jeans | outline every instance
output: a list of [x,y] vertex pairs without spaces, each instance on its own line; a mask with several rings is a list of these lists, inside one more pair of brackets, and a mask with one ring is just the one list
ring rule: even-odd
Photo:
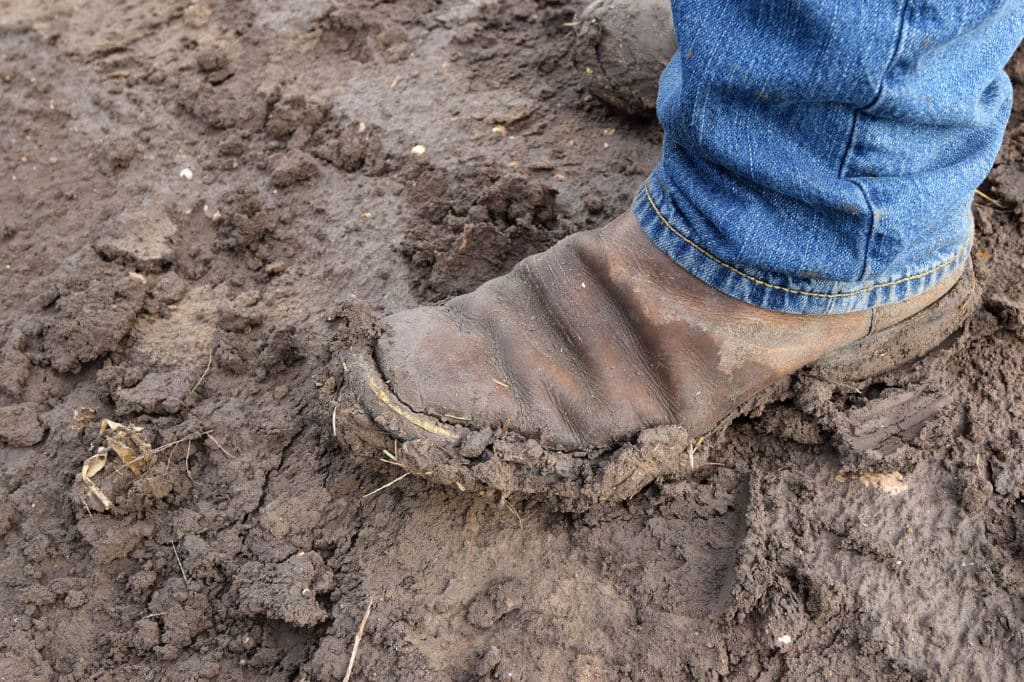
[[707,284],[735,298],[767,309],[800,314],[839,314],[902,301],[924,291],[960,267],[969,256],[972,234],[971,204],[974,191],[992,168],[1009,115],[1013,93],[1003,69],[1024,33],[1024,0],[672,0],[678,50],[661,77],[657,115],[665,133],[663,157],[634,201],[634,212],[651,240],[674,261]]

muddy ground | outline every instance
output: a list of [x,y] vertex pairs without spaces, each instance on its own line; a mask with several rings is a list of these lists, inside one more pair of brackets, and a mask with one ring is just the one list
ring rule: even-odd
[[[373,600],[352,678],[369,680],[870,679],[1012,679],[1024,665],[1024,232],[1024,131],[1015,115],[1002,156],[978,202],[976,260],[985,300],[966,331],[917,367],[880,378],[864,390],[806,380],[797,398],[736,423],[705,468],[682,480],[658,482],[628,502],[569,514],[542,500],[468,496],[409,478],[368,496],[396,476],[394,469],[353,462],[331,437],[332,359],[343,304],[355,295],[383,313],[463,292],[571,231],[597,226],[624,209],[659,152],[656,124],[619,118],[583,93],[568,57],[577,2],[565,0],[287,0],[0,2],[0,680],[224,679],[334,680],[344,677],[355,633]],[[108,512],[82,479],[83,461],[109,447],[105,468],[85,471],[111,502]],[[100,432],[103,418],[126,426]]]

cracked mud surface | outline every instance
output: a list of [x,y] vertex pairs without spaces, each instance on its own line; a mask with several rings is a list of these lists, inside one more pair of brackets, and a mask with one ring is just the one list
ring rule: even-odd
[[[658,154],[657,126],[618,118],[585,95],[571,66],[569,23],[583,2],[520,0],[93,2],[0,1],[0,508],[0,680],[224,679],[341,680],[367,602],[374,602],[356,664],[355,679],[675,680],[680,679],[1013,679],[1024,664],[1024,276],[1024,129],[1016,113],[1002,153],[978,203],[975,261],[986,301],[964,333],[918,366],[882,377],[864,391],[803,379],[796,397],[736,422],[694,476],[651,485],[627,502],[567,515],[540,499],[461,495],[409,477],[366,498],[397,475],[393,468],[353,462],[330,435],[339,313],[353,295],[383,313],[464,292],[573,230],[598,226],[624,208]],[[101,479],[115,506],[105,513],[75,479],[100,443],[102,418],[136,426],[157,457],[137,478],[111,456]]]

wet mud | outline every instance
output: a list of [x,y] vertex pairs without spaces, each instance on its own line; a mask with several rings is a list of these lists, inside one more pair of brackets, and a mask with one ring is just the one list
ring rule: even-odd
[[[1024,352],[1024,108],[1018,106],[997,164],[977,200],[975,261],[983,302],[964,330],[923,361],[854,387],[804,375],[781,397],[736,420],[706,454],[712,465],[646,485],[628,500],[568,512],[544,497],[464,493],[407,477],[386,462],[359,462],[332,434],[332,408],[353,300],[379,315],[464,292],[574,231],[599,226],[625,208],[658,155],[660,132],[651,121],[621,118],[588,94],[573,67],[572,21],[583,2],[535,0],[88,3],[0,1],[0,500],[0,680],[218,679],[341,680],[371,601],[352,678],[369,680],[870,679],[1014,679],[1024,665]],[[1019,83],[1024,71],[1018,60],[1008,70]]]

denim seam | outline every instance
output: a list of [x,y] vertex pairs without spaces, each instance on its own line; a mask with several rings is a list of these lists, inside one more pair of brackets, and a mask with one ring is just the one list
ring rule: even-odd
[[923,278],[945,268],[960,258],[971,242],[966,242],[953,256],[932,268],[926,271],[889,282],[878,284],[851,292],[830,294],[797,290],[766,282],[742,271],[717,257],[686,236],[669,222],[660,211],[651,195],[649,185],[645,182],[644,190],[648,203],[665,227],[682,240],[710,260],[736,274],[758,285],[792,294],[801,295],[811,297],[832,299],[855,296]]
[[[856,110],[853,115],[849,140],[839,170],[839,178],[845,178],[848,165],[853,154],[857,136],[858,126],[864,113],[872,109],[881,99],[885,90],[885,82],[886,76],[895,64],[906,42],[907,22],[907,17],[910,7],[910,0],[904,0],[894,50],[880,78],[878,89],[873,99],[866,105]],[[878,213],[865,186],[858,180],[850,178],[850,182],[857,187],[864,199],[868,214],[868,229],[865,241],[864,260],[859,278],[864,279],[868,275],[872,240],[877,231]]]

